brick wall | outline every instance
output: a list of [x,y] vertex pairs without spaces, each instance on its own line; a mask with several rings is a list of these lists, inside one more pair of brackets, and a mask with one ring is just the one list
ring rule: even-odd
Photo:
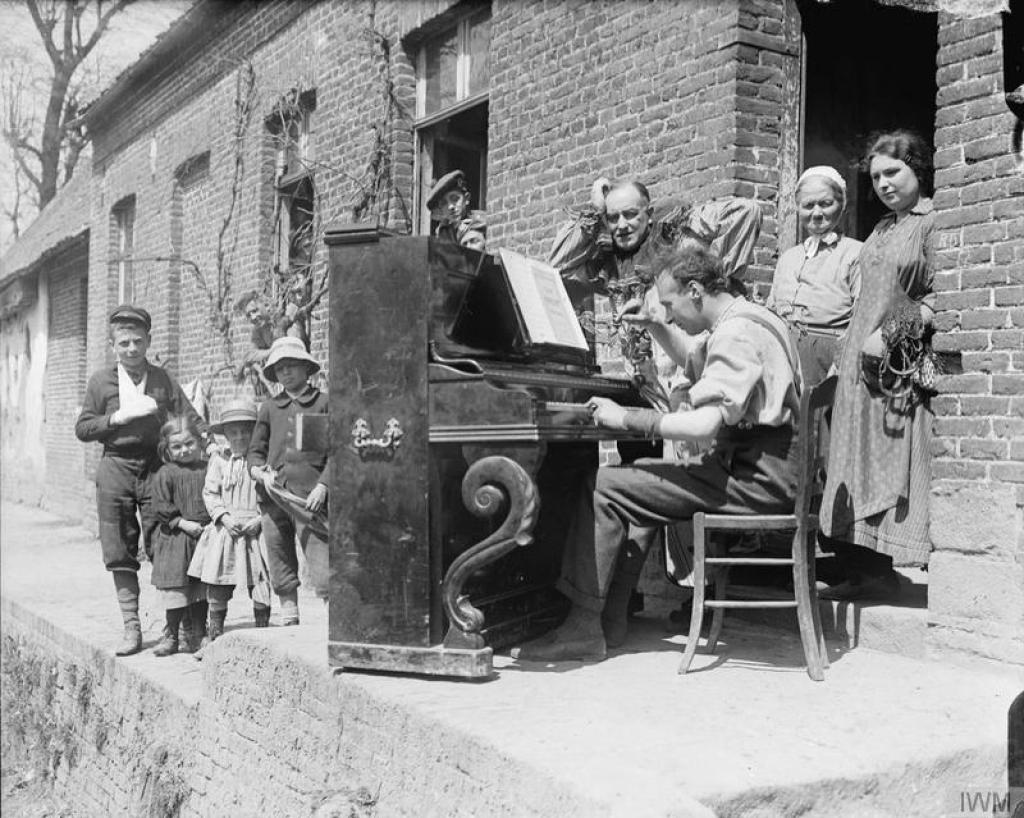
[[51,783],[53,797],[82,816],[138,815],[213,818],[224,816],[439,816],[592,816],[607,813],[607,805],[486,743],[381,696],[319,664],[310,665],[240,634],[226,634],[203,661],[201,684],[196,678],[175,686],[171,677],[112,658],[11,602],[4,603],[2,655],[3,753],[12,769],[31,770],[37,782]]
[[44,438],[47,487],[42,497],[42,507],[65,516],[81,519],[86,510],[84,487],[86,481],[85,448],[75,437],[74,428],[87,382],[85,338],[86,333],[87,243],[83,240],[48,266],[48,310],[47,359],[44,388],[45,402]]
[[963,352],[964,374],[946,378],[936,402],[931,531],[936,550],[931,562],[929,603],[930,641],[936,652],[949,650],[1024,664],[1024,338],[1024,180],[1009,150],[1014,119],[1003,102],[1001,16],[961,21],[943,13],[939,27],[936,169],[938,327],[945,332],[936,339],[939,347]]

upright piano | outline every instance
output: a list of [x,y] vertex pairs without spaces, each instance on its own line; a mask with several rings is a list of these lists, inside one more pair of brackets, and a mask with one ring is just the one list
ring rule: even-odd
[[596,394],[628,405],[643,405],[642,397],[627,379],[601,376],[590,349],[560,342],[557,331],[543,339],[511,286],[502,258],[460,247],[444,239],[394,236],[360,226],[343,226],[326,232],[330,255],[330,536],[329,663],[346,668],[476,678],[492,675],[492,651],[529,638],[558,623],[566,604],[553,588],[574,508],[589,500],[584,481],[598,463],[598,440],[636,438],[595,428],[584,402]]

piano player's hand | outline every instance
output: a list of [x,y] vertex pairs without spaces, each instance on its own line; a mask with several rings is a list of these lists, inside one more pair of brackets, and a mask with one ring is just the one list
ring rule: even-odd
[[593,397],[586,403],[591,409],[593,421],[597,426],[615,430],[625,430],[624,420],[626,410],[610,399],[601,397]]
[[626,302],[616,316],[616,321],[643,328],[652,326],[661,322],[661,317],[652,312],[642,299],[635,298]]

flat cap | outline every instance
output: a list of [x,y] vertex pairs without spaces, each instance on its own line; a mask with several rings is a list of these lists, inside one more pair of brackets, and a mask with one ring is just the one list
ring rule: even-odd
[[428,209],[433,209],[441,197],[450,190],[455,189],[466,190],[465,174],[460,170],[454,170],[441,177],[430,189],[426,203]]
[[131,322],[143,326],[147,333],[151,331],[152,321],[150,314],[143,308],[127,304],[122,304],[115,308],[111,313],[109,319],[110,324],[117,322]]

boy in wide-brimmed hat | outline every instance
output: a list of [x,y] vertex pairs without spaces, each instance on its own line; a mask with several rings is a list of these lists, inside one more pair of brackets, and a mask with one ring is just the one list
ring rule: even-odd
[[156,529],[151,496],[151,477],[161,463],[157,450],[160,428],[170,415],[186,416],[202,434],[208,429],[173,376],[147,360],[152,319],[144,308],[125,304],[114,309],[109,317],[109,340],[117,362],[98,370],[91,376],[75,428],[76,437],[83,442],[102,442],[104,451],[96,470],[96,493],[100,539],[105,566],[112,574],[124,625],[124,639],[114,652],[120,657],[137,653],[142,645],[139,611],[138,552],[140,529],[136,514],[140,512],[147,539]]
[[[329,477],[327,452],[298,451],[293,447],[295,417],[299,414],[328,414],[328,396],[311,385],[308,379],[322,368],[297,337],[284,337],[276,340],[271,346],[263,372],[267,380],[280,383],[284,391],[262,402],[247,455],[252,475],[260,484],[262,521],[272,588],[281,601],[281,624],[290,625],[299,623],[297,590],[299,586],[295,522],[288,513],[268,497],[264,485],[275,484],[306,498],[305,508],[313,512],[320,512],[326,506]],[[325,599],[327,591],[326,545],[306,529],[302,533],[302,540],[315,590]]]

